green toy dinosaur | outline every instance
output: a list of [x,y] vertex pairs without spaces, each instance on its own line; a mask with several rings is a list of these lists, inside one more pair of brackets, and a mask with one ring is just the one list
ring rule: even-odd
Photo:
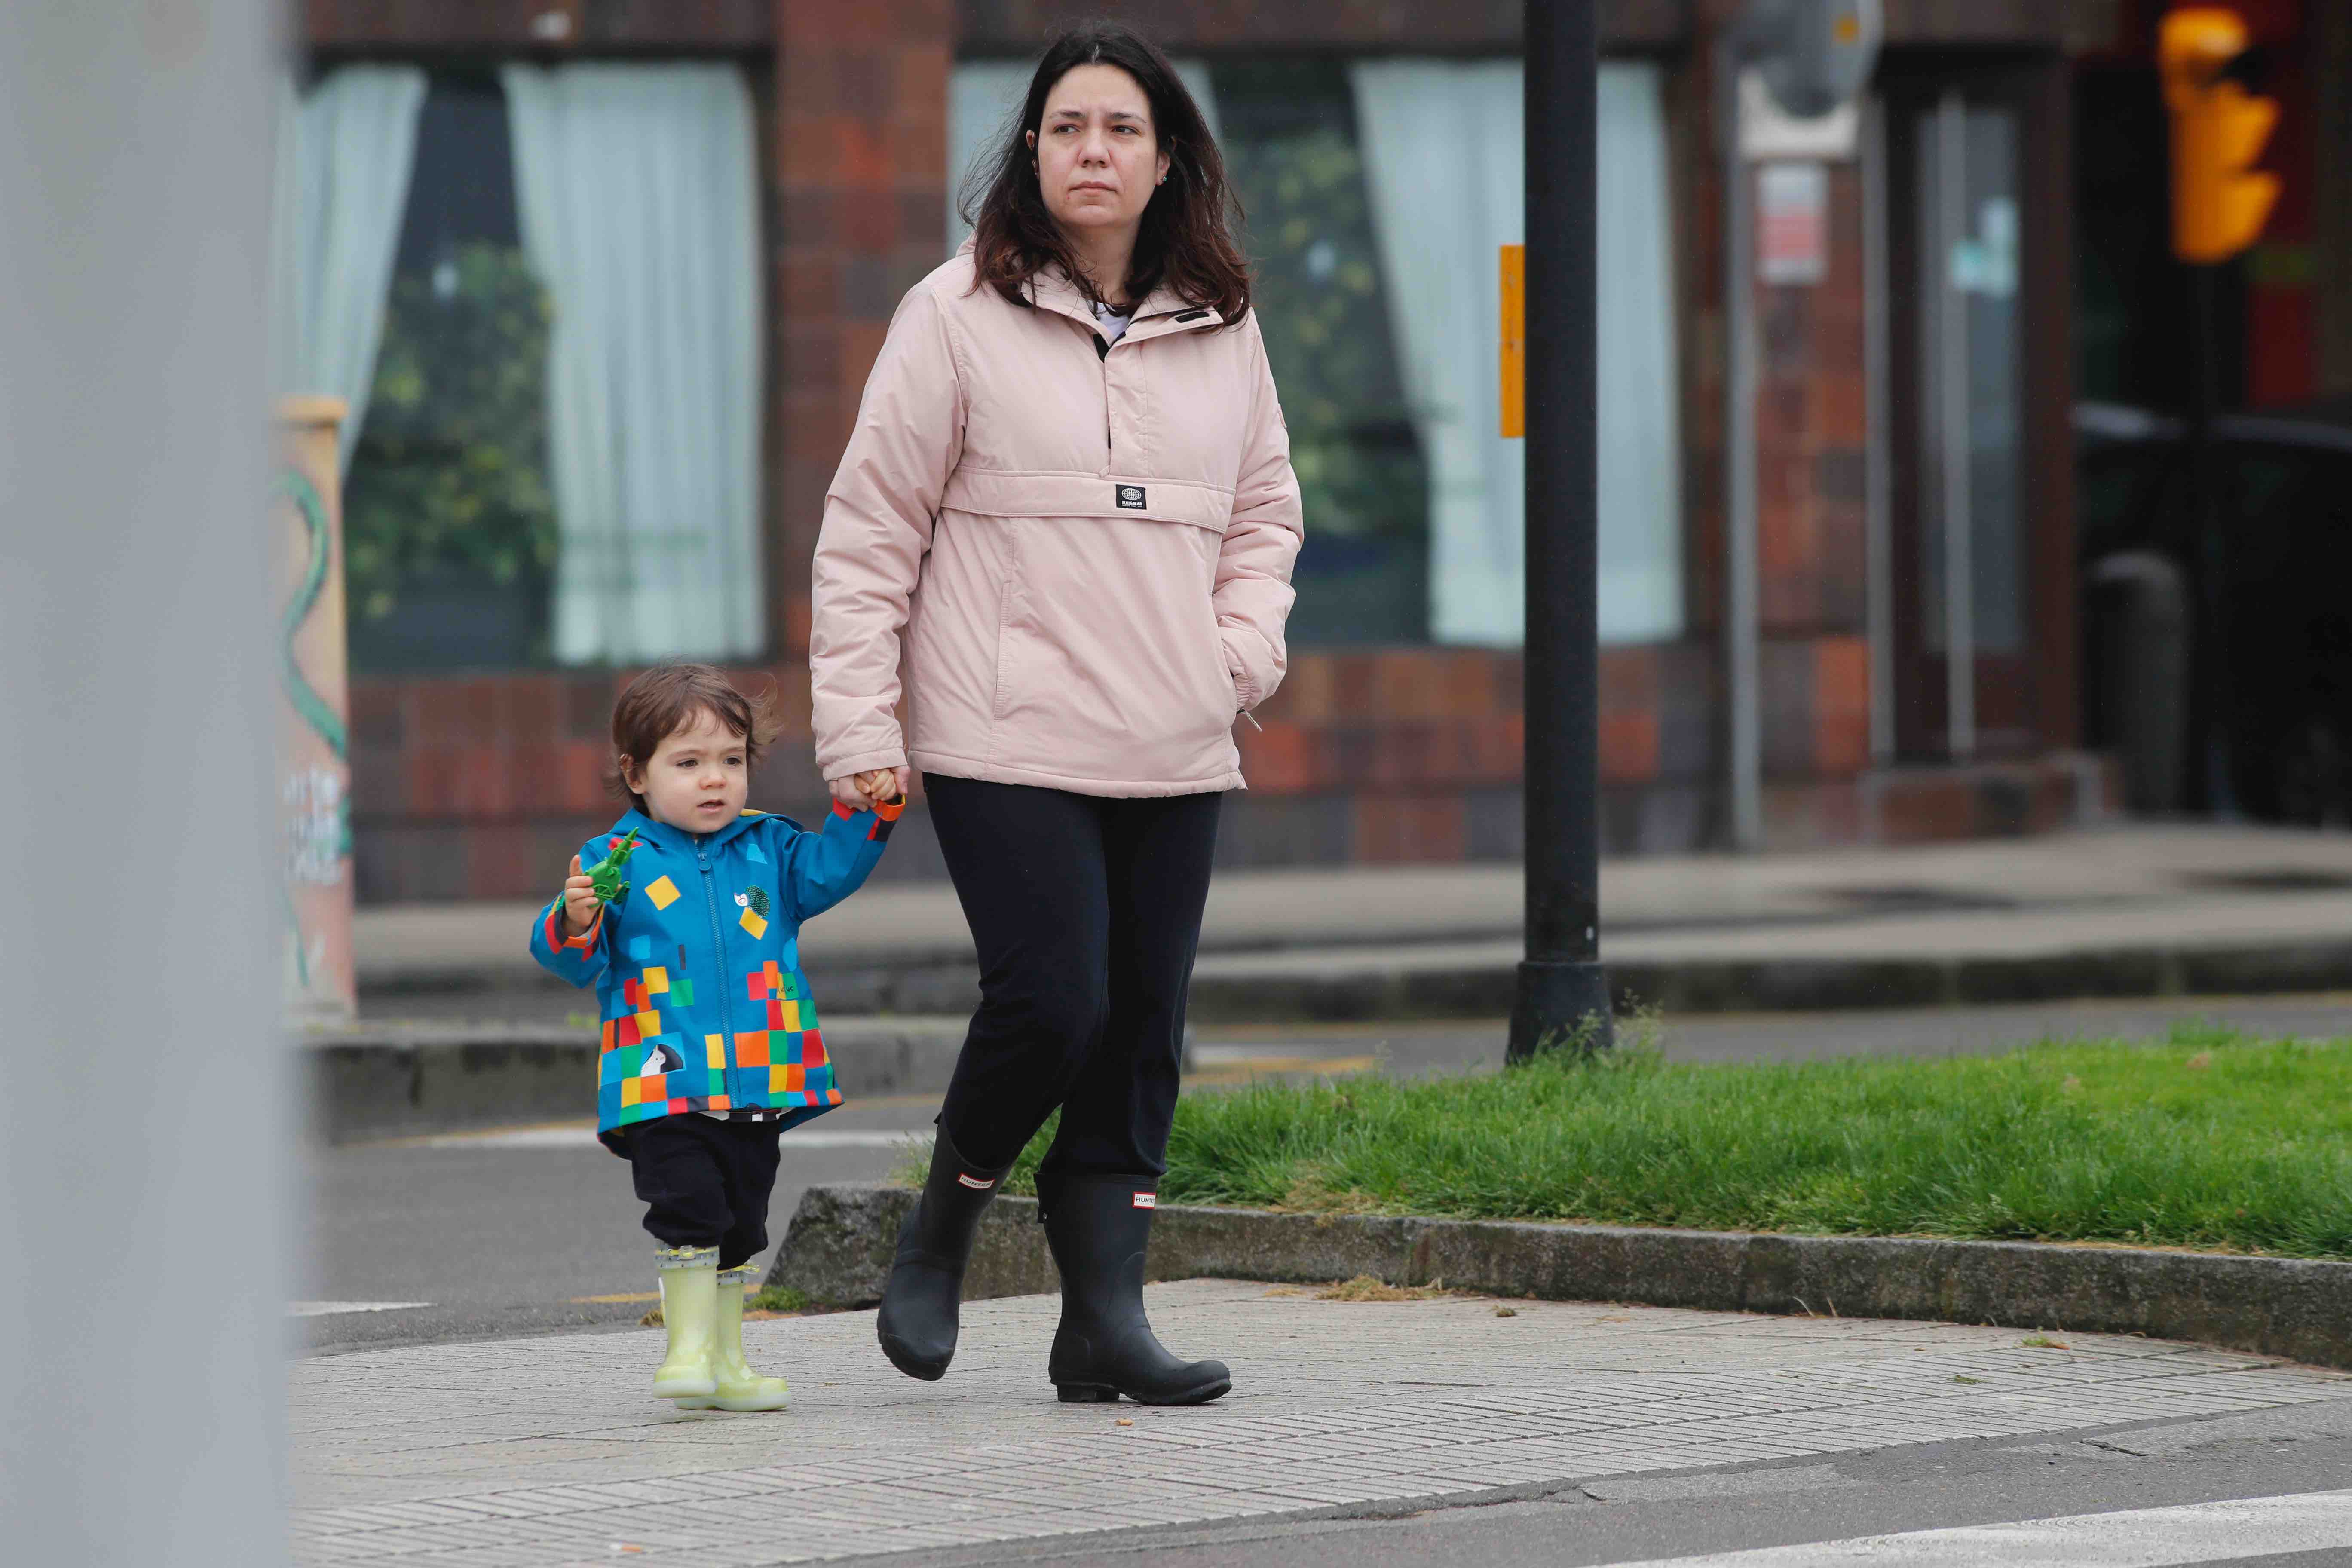
[[595,895],[606,906],[617,906],[631,891],[631,883],[622,879],[623,868],[641,841],[638,832],[632,828],[625,837],[608,841],[608,853],[587,871]]

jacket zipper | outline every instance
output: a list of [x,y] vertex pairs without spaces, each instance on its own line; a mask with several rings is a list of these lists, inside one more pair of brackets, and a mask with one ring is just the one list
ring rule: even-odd
[[726,1058],[732,1066],[733,1047],[730,989],[726,982],[727,968],[724,957],[724,936],[715,893],[714,870],[703,844],[698,843],[696,848],[698,862],[702,874],[707,910],[713,936],[717,986]]
[[[1116,467],[1114,460],[1114,441],[1111,419],[1111,397],[1107,354],[1118,345],[1112,344],[1106,347],[1101,357],[1101,364],[1106,425],[1106,474],[1111,472]],[[1097,334],[1097,342],[1101,341]]]

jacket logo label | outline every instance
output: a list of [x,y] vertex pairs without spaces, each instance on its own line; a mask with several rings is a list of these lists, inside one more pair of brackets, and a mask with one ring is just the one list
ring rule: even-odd
[[765,889],[754,884],[744,891],[735,895],[735,902],[740,907],[748,908],[764,919],[771,913],[771,900]]
[[968,1173],[959,1173],[957,1178],[960,1184],[969,1188],[983,1191],[992,1189],[996,1184],[994,1179],[979,1178]]
[[1133,1194],[1133,1207],[1140,1209],[1156,1209],[1156,1192],[1138,1192]]
[[1115,497],[1118,507],[1128,510],[1145,510],[1147,506],[1145,488],[1139,486],[1120,485],[1116,487]]

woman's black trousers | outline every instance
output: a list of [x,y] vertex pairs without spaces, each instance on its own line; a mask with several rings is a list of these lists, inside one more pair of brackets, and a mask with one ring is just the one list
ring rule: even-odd
[[1222,795],[1213,793],[1154,798],[1115,798],[927,774],[925,785],[940,844],[979,952],[982,997],[945,1099],[940,1121],[965,1160],[986,1170],[1010,1163],[1057,1104],[1064,1113],[1039,1184],[1047,1195],[1068,1175],[1160,1176],[1177,1096],[1185,1003],[1210,876]]

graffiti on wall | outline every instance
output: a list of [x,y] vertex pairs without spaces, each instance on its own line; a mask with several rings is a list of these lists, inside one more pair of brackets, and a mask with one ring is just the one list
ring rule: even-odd
[[352,889],[345,606],[336,472],[340,402],[322,399],[290,400],[281,415],[285,464],[274,494],[281,529],[278,556],[282,609],[279,631],[278,810],[281,827],[285,1002],[289,1017],[299,1021],[348,1020],[356,1009],[352,943]]

